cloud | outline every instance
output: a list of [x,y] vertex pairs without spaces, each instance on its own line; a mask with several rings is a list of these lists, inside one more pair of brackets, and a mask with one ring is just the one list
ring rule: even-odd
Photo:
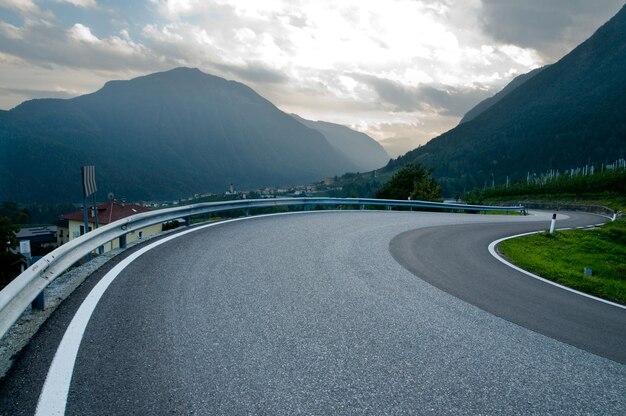
[[0,64],[4,64],[16,66],[19,65],[24,65],[26,62],[19,58],[18,57],[0,52]]
[[431,139],[450,129],[456,125],[458,118],[449,116],[441,116],[439,117],[426,117],[422,118],[418,121],[408,119],[404,121],[372,122],[374,123],[358,125],[351,125],[350,127],[363,132],[378,140],[392,158],[395,158],[426,143]]
[[14,11],[19,15],[26,19],[29,18],[37,18],[54,19],[55,17],[54,13],[49,10],[43,10],[32,0],[0,0],[0,12],[2,8]]
[[241,79],[255,83],[261,83],[274,84],[285,83],[289,80],[288,76],[281,72],[267,67],[267,66],[259,62],[257,63],[248,63],[244,66],[240,66],[221,64],[212,64],[213,67],[225,73],[234,75]]
[[[48,68],[26,64],[17,64],[11,61],[5,62],[0,59],[0,101],[0,108],[7,109],[11,108],[26,100],[37,98],[68,98],[92,92],[102,87],[105,82],[113,78],[121,78],[118,71],[113,72],[104,70],[86,71],[81,68],[63,68],[53,65]],[[128,74],[123,78],[129,78]]]
[[101,41],[98,38],[92,34],[90,28],[87,27],[81,24],[77,23],[72,27],[69,31],[70,36],[75,40],[90,43],[97,43]]
[[43,20],[35,20],[27,19],[22,27],[18,27],[5,23],[0,23],[0,41],[2,53],[16,57],[28,62],[45,67],[58,66],[99,70],[156,69],[163,65],[160,59],[147,48],[141,44],[128,39],[121,35],[112,35],[102,39],[95,36],[89,27],[79,23],[75,24],[69,29],[65,30]]
[[41,14],[41,9],[31,0],[0,0],[0,7],[16,11],[21,13],[30,14]]
[[65,99],[74,97],[76,93],[72,91],[54,90],[40,90],[30,89],[14,88],[0,87],[0,91],[4,94],[10,94],[25,97],[29,99],[44,98],[58,98]]
[[603,0],[601,8],[595,1],[583,0],[553,0],[549,1],[539,0],[483,0],[483,6],[481,26],[485,33],[502,43],[509,43],[524,48],[531,48],[537,50],[548,61],[552,62],[558,59],[587,38],[602,24],[615,14],[623,5],[623,0]]
[[372,87],[386,108],[396,112],[410,112],[418,110],[424,110],[426,107],[422,101],[419,93],[418,88],[410,88],[393,81],[373,76],[361,75],[355,75],[354,78],[361,80]]
[[391,80],[371,76],[355,75],[355,78],[359,79],[372,86],[384,104],[383,107],[390,111],[399,112],[409,112],[430,110],[444,115],[461,116],[478,103],[493,94],[487,88],[478,86],[472,88],[458,87],[434,84],[420,84],[416,86],[407,86]]
[[56,0],[62,3],[68,3],[78,7],[89,8],[93,8],[97,7],[97,3],[96,0]]

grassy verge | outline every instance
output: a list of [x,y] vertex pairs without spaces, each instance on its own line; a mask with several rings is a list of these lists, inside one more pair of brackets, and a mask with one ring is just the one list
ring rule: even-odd
[[[553,235],[543,233],[507,240],[498,245],[498,250],[507,258],[521,268],[574,289],[626,305],[626,219],[622,219],[596,229],[586,230],[571,230],[557,232]],[[592,268],[593,276],[584,276],[583,268]]]

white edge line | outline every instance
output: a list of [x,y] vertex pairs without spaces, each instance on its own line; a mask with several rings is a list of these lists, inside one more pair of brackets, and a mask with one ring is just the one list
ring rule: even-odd
[[498,254],[495,248],[500,242],[511,239],[543,232],[544,231],[536,231],[532,232],[524,233],[502,238],[494,241],[489,244],[488,249],[491,255],[501,262],[510,267],[526,275],[546,283],[576,294],[610,305],[626,310],[626,306],[600,298],[568,287],[541,277],[519,267],[511,263]]
[[[287,212],[253,216],[221,221],[200,226],[171,235],[155,242],[130,255],[115,266],[99,281],[82,303],[68,327],[58,347],[45,380],[37,405],[35,416],[60,416],[64,415],[75,362],[86,327],[99,301],[106,290],[118,275],[133,261],[146,252],[160,245],[189,233],[201,230],[205,228],[232,222],[271,216],[295,214],[302,214],[303,212]],[[510,267],[539,280],[592,299],[625,309],[624,306],[580,292],[547,280],[524,270],[510,263],[498,255],[495,250],[495,246],[501,241],[525,235],[535,234],[542,231],[538,231],[507,237],[494,241],[489,246],[489,252],[497,259]],[[317,211],[305,212],[303,213],[312,213]]]
[[94,287],[78,309],[74,317],[68,326],[54,356],[38,400],[35,416],[63,416],[65,412],[75,362],[85,330],[93,312],[104,293],[117,276],[131,263],[144,253],[158,246],[181,236],[209,227],[232,222],[279,215],[299,214],[303,212],[288,212],[284,213],[277,213],[225,220],[203,225],[177,233],[159,240],[133,253],[119,263],[108,272]]

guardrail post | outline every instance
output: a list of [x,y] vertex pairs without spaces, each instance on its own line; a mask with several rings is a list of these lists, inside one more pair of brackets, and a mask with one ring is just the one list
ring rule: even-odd
[[119,237],[119,242],[120,248],[124,249],[127,248],[127,236],[128,235],[124,234]]
[[191,224],[191,217],[189,216],[187,217],[185,217],[185,224],[188,228]]
[[250,215],[250,211],[248,207],[246,210],[245,208],[244,215],[247,217],[251,216]]
[[33,309],[40,310],[44,310],[45,308],[45,300],[44,291],[41,291],[33,301],[31,305]]

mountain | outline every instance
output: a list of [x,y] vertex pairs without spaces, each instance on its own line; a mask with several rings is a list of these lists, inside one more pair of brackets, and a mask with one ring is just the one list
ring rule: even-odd
[[329,176],[357,170],[357,165],[331,145],[321,133],[306,127],[243,84],[213,76],[192,68],[178,68],[125,81],[109,81],[99,91],[71,99],[38,99],[25,102],[11,110],[0,112],[0,200],[10,199],[23,202],[79,200],[81,196],[80,166],[91,164],[96,166],[97,185],[101,196],[111,191],[117,196],[135,200],[176,198],[202,192],[223,192],[232,182],[239,190],[263,186],[308,183]]
[[519,86],[539,73],[548,66],[547,65],[535,69],[525,74],[520,75],[516,77],[500,91],[493,96],[486,99],[480,102],[465,114],[459,123],[460,124],[467,122],[475,118],[479,115],[498,102],[508,94]]
[[593,162],[613,161],[626,155],[626,38],[626,5],[609,21],[600,28],[588,39],[556,63],[549,66],[511,91],[490,107],[471,120],[461,124],[424,145],[390,162],[386,169],[391,170],[411,162],[419,162],[434,169],[434,175],[441,180],[445,195],[449,195],[491,182],[503,183],[508,175],[512,180],[525,178],[528,172],[544,172],[550,169],[563,170]]
[[327,122],[306,120],[292,113],[294,118],[304,125],[321,133],[334,148],[354,164],[359,172],[375,170],[384,166],[389,162],[390,157],[381,145],[371,137],[363,133],[352,130],[345,126]]

